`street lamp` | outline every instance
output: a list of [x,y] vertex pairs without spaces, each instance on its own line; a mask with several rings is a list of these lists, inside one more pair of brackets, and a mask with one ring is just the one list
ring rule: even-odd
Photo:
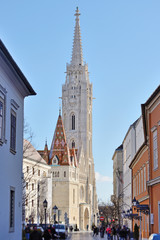
[[[56,212],[58,211],[58,239],[59,237],[59,219],[60,211],[56,205],[53,207],[53,211],[55,215],[56,216]],[[55,216],[55,220],[56,218]]]
[[46,211],[48,203],[46,199],[45,199],[43,203],[43,206],[45,210],[45,230],[46,228]]
[[58,209],[59,208],[55,205],[53,208],[53,212],[55,217],[54,218],[54,225],[56,222],[56,213]]
[[141,216],[141,212],[147,215],[150,213],[149,205],[145,204],[139,204],[139,202],[134,196],[134,199],[132,201],[134,207],[137,211],[138,213],[139,211],[140,228],[140,240],[141,240],[141,223],[142,217]]

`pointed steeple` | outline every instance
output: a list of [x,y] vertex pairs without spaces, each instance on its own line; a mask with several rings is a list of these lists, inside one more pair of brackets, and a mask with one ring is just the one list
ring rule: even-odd
[[47,163],[48,165],[49,161],[49,154],[47,142],[47,139],[46,139],[44,151],[43,158]]
[[70,165],[70,158],[68,144],[67,146],[65,132],[61,115],[59,113],[59,116],[57,122],[56,128],[54,134],[54,135],[51,146],[49,158],[50,160],[50,164],[52,164],[52,160],[56,155],[56,157],[58,160],[58,165]]
[[81,36],[80,30],[79,17],[80,15],[78,7],[77,6],[75,15],[76,17],[76,22],[75,26],[74,35],[73,45],[72,54],[71,65],[77,66],[82,65],[83,65],[83,57],[82,53]]

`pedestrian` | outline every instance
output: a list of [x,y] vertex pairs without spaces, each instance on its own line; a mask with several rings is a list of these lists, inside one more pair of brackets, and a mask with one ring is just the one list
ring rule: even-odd
[[26,240],[29,240],[30,234],[30,227],[28,226],[26,226],[25,230],[25,234]]
[[126,240],[127,234],[127,233],[126,229],[125,224],[122,229],[121,229],[119,234],[120,238],[120,240]]
[[42,240],[42,237],[40,232],[38,230],[37,232],[37,227],[34,226],[33,229],[33,231],[30,235],[30,236],[29,240]]
[[96,228],[96,233],[97,237],[99,233],[99,228],[97,226]]
[[96,234],[97,229],[95,225],[94,224],[93,231],[93,236],[94,238],[94,234],[95,236]]
[[111,229],[109,225],[108,226],[106,230],[106,232],[108,239],[111,239]]
[[45,240],[51,240],[52,238],[52,237],[48,229],[46,229],[42,235],[42,236],[44,239]]
[[51,230],[52,239],[56,239],[57,237],[57,233],[54,227],[52,227]]
[[100,234],[101,238],[104,238],[104,234],[105,230],[103,226],[101,226],[100,229]]
[[113,226],[112,228],[112,232],[113,240],[116,240],[117,238],[117,233],[115,227]]

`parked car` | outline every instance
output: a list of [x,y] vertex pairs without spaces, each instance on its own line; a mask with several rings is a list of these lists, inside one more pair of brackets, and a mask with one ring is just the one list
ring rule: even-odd
[[156,234],[154,233],[150,235],[149,240],[160,240],[160,234]]
[[61,236],[59,237],[64,239],[68,237],[68,232],[67,228],[65,224],[55,224],[54,223],[53,228],[55,228],[55,230],[58,236]]
[[41,226],[37,226],[37,230],[40,230],[43,234],[44,230]]

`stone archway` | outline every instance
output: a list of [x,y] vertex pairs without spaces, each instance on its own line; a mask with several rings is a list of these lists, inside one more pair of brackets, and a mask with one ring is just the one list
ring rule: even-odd
[[84,212],[84,230],[87,230],[87,226],[88,226],[88,230],[90,226],[89,225],[89,211],[87,207]]

